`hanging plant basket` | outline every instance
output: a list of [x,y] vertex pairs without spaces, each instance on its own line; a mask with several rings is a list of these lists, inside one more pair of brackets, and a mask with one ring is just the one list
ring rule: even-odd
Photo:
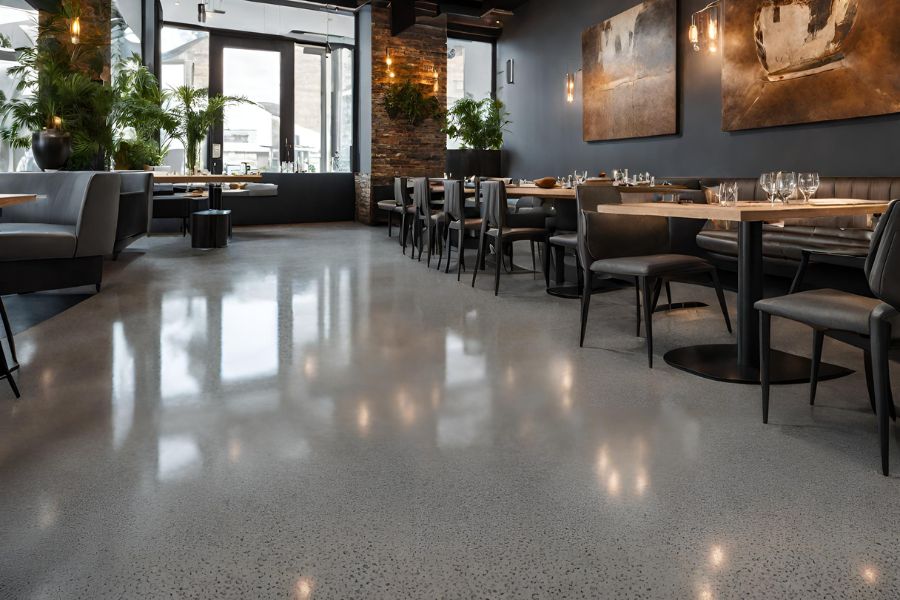
[[385,95],[384,106],[390,119],[405,121],[410,127],[417,127],[429,119],[436,119],[443,115],[442,107],[438,98],[425,92],[427,86],[417,85],[408,80],[407,81],[390,85]]

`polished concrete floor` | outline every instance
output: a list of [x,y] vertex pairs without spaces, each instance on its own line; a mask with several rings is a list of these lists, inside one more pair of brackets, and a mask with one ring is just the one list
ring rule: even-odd
[[[350,225],[240,229],[229,249],[192,251],[187,240],[168,236],[145,240],[109,268],[103,292],[18,336],[23,397],[19,402],[0,384],[0,599],[207,598],[211,599],[588,598],[897,598],[900,594],[900,452],[893,432],[895,477],[880,476],[876,433],[860,374],[822,385],[817,407],[808,406],[804,385],[775,389],[769,426],[761,424],[759,390],[696,379],[662,363],[648,371],[642,341],[634,336],[631,290],[595,297],[586,348],[577,348],[578,304],[546,296],[530,275],[504,276],[499,299],[485,275],[475,289],[402,256],[383,230]],[[718,312],[710,307],[656,317],[657,355],[680,345],[729,340]],[[778,322],[776,346],[805,353],[811,339],[806,330]],[[825,358],[860,370],[860,353],[828,341]],[[715,301],[708,289],[675,285],[676,299]]]

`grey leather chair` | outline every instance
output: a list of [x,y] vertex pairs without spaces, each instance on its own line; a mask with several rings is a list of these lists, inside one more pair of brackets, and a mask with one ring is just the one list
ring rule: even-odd
[[401,236],[400,243],[403,247],[405,254],[405,241],[404,236],[408,226],[405,217],[411,204],[407,187],[408,179],[397,177],[394,182],[394,198],[390,199],[382,200],[377,203],[378,208],[388,213],[388,232],[389,238],[392,237],[393,223],[393,219],[395,214],[400,217],[400,222]]
[[479,237],[479,249],[472,280],[472,287],[474,287],[479,268],[483,265],[489,237],[493,241],[496,254],[495,277],[495,296],[499,294],[500,273],[503,265],[503,255],[510,249],[512,244],[517,241],[532,241],[532,261],[534,265],[534,242],[544,242],[548,232],[543,224],[546,218],[541,214],[539,221],[542,226],[517,226],[509,213],[505,182],[501,181],[482,181],[481,188],[485,210]]
[[799,292],[791,295],[758,301],[754,306],[760,311],[761,345],[761,373],[763,422],[768,423],[770,388],[771,316],[783,317],[810,326],[814,331],[810,397],[810,404],[814,404],[824,337],[829,336],[863,349],[865,355],[867,386],[878,418],[883,475],[889,475],[889,415],[895,413],[890,386],[888,363],[890,352],[900,344],[900,232],[900,206],[895,200],[879,221],[873,236],[868,257],[864,269],[871,290],[875,299],[830,289]]
[[121,177],[120,199],[115,240],[113,250],[113,259],[117,259],[120,252],[148,233],[151,219],[153,196],[153,174],[149,172],[122,172]]
[[0,219],[0,294],[25,293],[92,284],[99,290],[102,280],[103,257],[112,253],[114,246],[120,198],[121,175],[113,173],[85,172],[59,172],[55,173],[0,173],[0,191],[38,194],[37,201],[5,208]]
[[446,220],[443,210],[437,210],[432,207],[433,201],[430,183],[428,178],[415,178],[413,186],[413,196],[416,208],[414,218],[414,246],[412,255],[415,259],[415,247],[418,246],[419,253],[418,260],[421,261],[423,246],[427,246],[428,251],[427,264],[429,268],[433,252],[436,245],[442,257],[443,246],[440,242]]
[[[649,368],[653,367],[652,317],[663,283],[672,280],[691,282],[702,277],[708,278],[714,285],[728,332],[732,331],[729,314],[716,268],[709,262],[696,256],[671,253],[672,231],[669,219],[663,217],[637,216],[606,214],[585,210],[583,188],[579,188],[578,250],[584,273],[583,280],[584,289],[592,289],[594,275],[601,275],[633,280],[635,284],[636,302],[637,335],[640,335],[642,306]],[[584,345],[591,295],[583,292],[582,300],[580,345]]]
[[[457,280],[461,280],[461,275],[464,265],[465,240],[467,232],[474,231],[480,231],[484,219],[480,217],[467,217],[467,212],[477,214],[480,194],[480,182],[476,182],[476,206],[473,211],[467,211],[466,200],[465,182],[460,180],[444,180],[445,209],[447,228],[446,243],[447,261],[445,272],[449,274],[452,242],[455,233],[458,254],[457,267]],[[440,259],[438,266],[440,269]]]

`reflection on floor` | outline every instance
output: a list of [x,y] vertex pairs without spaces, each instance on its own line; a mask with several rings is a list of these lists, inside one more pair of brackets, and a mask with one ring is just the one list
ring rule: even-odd
[[[664,365],[647,370],[642,341],[633,335],[632,293],[627,289],[595,298],[586,349],[578,349],[578,303],[549,297],[530,275],[504,276],[499,299],[485,276],[475,289],[402,256],[381,229],[337,225],[239,230],[229,249],[196,252],[180,237],[151,238],[112,264],[102,293],[19,335],[22,401],[0,394],[0,598],[698,598],[895,598],[900,582],[898,478],[879,475],[877,440],[861,374],[821,385],[817,407],[809,408],[803,385],[775,389],[770,426],[761,425],[758,389],[699,380]],[[715,308],[659,315],[654,323],[658,354],[687,343],[729,340]],[[808,353],[809,332],[781,323],[775,341],[779,348]],[[859,352],[828,341],[825,359],[861,370]],[[676,300],[715,301],[707,289],[675,285]]]

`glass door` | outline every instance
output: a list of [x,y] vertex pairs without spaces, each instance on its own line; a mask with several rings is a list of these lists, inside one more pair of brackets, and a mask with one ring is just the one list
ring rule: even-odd
[[293,44],[280,41],[233,37],[215,34],[211,35],[210,76],[210,93],[247,98],[250,102],[233,105],[226,108],[222,127],[215,129],[208,152],[212,172],[232,173],[242,172],[246,169],[274,172],[278,172],[283,161],[293,161],[292,127],[294,102],[293,75]]

